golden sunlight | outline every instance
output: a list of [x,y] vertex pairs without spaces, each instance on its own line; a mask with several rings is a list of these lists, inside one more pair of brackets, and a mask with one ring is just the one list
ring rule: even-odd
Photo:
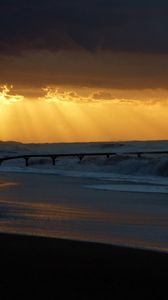
[[110,95],[109,91],[100,91],[100,90],[89,92],[85,90],[78,91],[71,89],[65,89],[61,88],[57,89],[46,88],[44,97],[31,99],[25,96],[19,95],[12,95],[8,86],[2,86],[0,94],[0,140],[12,140],[24,142],[71,142],[94,141],[127,140],[137,140],[168,139],[167,109],[168,104],[161,101],[151,101],[127,99],[122,99],[122,93],[118,100],[114,94],[113,100],[109,99]]
[[1,86],[0,87],[0,104],[10,104],[22,101],[24,98],[23,96],[19,95],[14,95],[10,94],[10,92],[13,87],[12,84],[9,88],[7,85],[3,85]]

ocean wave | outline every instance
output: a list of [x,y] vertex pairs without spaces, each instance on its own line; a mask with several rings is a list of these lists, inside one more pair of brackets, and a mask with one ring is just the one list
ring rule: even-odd
[[[81,161],[77,158],[57,158],[55,168],[66,170],[90,171],[99,172],[104,172],[120,174],[131,175],[144,175],[159,176],[168,177],[168,157],[143,158],[139,158],[119,155],[114,157],[109,158],[101,157],[86,157]],[[31,158],[29,164],[31,166],[48,166],[52,163],[50,158]]]
[[164,178],[168,178],[168,155],[142,155],[142,157],[138,157],[134,155],[122,155],[129,151],[145,151],[160,150],[164,151],[168,149],[168,141],[163,141],[159,142],[140,142],[110,143],[82,143],[60,144],[31,144],[27,145],[19,143],[4,143],[0,142],[0,157],[14,155],[54,153],[82,153],[86,152],[91,153],[96,147],[96,152],[102,152],[102,149],[108,148],[108,152],[113,152],[115,147],[115,151],[118,155],[107,158],[106,155],[100,156],[86,156],[80,161],[78,157],[58,157],[55,162],[55,166],[52,166],[52,158],[31,158],[29,161],[29,167],[25,169],[25,163],[24,159],[13,160],[9,161],[4,161],[0,167],[0,170],[4,169],[8,170],[17,167],[27,172],[29,168],[35,169],[53,171],[51,172],[60,170],[65,171],[89,172],[98,173],[100,175],[105,173],[112,177],[125,175],[142,177],[145,176],[158,176]]

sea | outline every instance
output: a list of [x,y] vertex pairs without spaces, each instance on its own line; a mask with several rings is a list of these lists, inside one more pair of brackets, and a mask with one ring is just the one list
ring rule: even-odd
[[[63,143],[25,144],[17,142],[6,142],[0,141],[0,158],[23,155],[40,155],[38,157],[30,158],[28,168],[23,158],[3,161],[0,166],[0,232],[12,232],[83,240],[152,249],[168,252],[168,152],[168,141],[135,141],[72,143]],[[51,157],[39,157],[44,154],[75,154],[86,154],[81,161],[78,156],[57,157],[53,166]],[[15,188],[15,182],[21,180],[21,186]],[[114,153],[118,154],[107,157],[106,153]],[[27,178],[29,179],[30,184],[26,187]],[[136,152],[141,152],[141,157],[137,156]],[[100,153],[105,155],[98,156],[93,153]]]
[[[25,168],[25,163],[24,159],[19,159],[3,162],[0,168],[0,172],[18,172],[22,173],[59,174],[64,176],[83,177],[105,179],[118,182],[116,187],[114,184],[110,188],[110,184],[106,186],[107,189],[133,191],[144,192],[157,192],[168,193],[168,154],[144,154],[139,158],[135,155],[126,154],[133,152],[151,152],[168,151],[168,141],[134,141],[132,142],[104,142],[82,143],[63,143],[41,144],[24,144],[16,142],[0,142],[0,158],[11,156],[38,154],[57,154],[90,153],[117,153],[118,155],[107,158],[106,155],[102,156],[86,156],[80,161],[78,157],[57,157],[55,166],[53,168],[51,158],[32,158],[29,162],[29,168]],[[100,184],[98,188],[102,188]]]

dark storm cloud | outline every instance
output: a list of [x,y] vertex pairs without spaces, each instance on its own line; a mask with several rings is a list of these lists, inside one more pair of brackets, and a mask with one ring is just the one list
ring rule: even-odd
[[10,0],[0,0],[0,54],[20,54],[26,50],[39,50],[44,49],[52,51],[75,49],[86,49],[90,51],[95,51],[98,49],[106,49],[114,51],[121,51],[151,53],[168,53],[168,41],[167,37],[168,25],[168,2],[162,0],[158,1],[152,0],[56,0]]

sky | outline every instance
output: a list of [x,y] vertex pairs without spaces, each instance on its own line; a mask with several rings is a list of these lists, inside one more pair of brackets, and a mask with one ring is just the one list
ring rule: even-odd
[[168,27],[168,2],[163,0],[44,0],[0,0],[0,140],[12,140],[24,142],[69,142],[92,141],[145,140],[158,140],[168,139],[168,41],[167,37]]

